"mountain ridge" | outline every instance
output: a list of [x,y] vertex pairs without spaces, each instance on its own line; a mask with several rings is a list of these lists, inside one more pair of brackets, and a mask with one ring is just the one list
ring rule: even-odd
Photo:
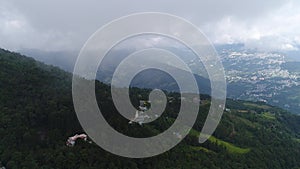
[[[299,168],[300,146],[298,140],[300,136],[300,117],[289,113],[281,109],[259,102],[251,102],[229,99],[222,119],[212,138],[203,144],[198,143],[198,131],[201,131],[210,103],[208,96],[202,96],[202,103],[198,117],[192,131],[179,145],[164,154],[146,159],[130,159],[116,156],[103,150],[94,144],[87,144],[80,142],[73,148],[65,147],[65,141],[68,136],[83,131],[74,112],[71,91],[71,81],[72,75],[52,66],[45,65],[30,58],[15,53],[0,49],[0,134],[5,137],[0,138],[0,162],[7,168],[120,168],[240,168]],[[169,127],[177,116],[176,112],[179,106],[180,96],[174,91],[166,94],[174,99],[168,106],[162,117],[156,122],[142,126],[136,125],[130,126],[127,121],[118,114],[113,105],[108,86],[96,80],[96,90],[98,103],[103,110],[103,114],[109,123],[117,130],[130,136],[145,137],[158,133]],[[133,105],[141,99],[145,99],[150,90],[144,89],[130,88]],[[246,153],[237,153],[244,150]]]

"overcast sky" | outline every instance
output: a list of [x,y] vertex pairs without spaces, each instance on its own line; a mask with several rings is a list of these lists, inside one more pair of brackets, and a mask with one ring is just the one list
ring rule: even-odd
[[12,50],[17,50],[28,48],[51,51],[70,50],[79,50],[92,33],[108,22],[122,16],[138,12],[165,12],[185,18],[199,27],[213,43],[244,43],[251,48],[257,48],[271,50],[297,50],[300,45],[300,1],[298,0],[201,0],[113,0],[106,1],[102,0],[4,0],[0,0],[0,48],[4,48]]

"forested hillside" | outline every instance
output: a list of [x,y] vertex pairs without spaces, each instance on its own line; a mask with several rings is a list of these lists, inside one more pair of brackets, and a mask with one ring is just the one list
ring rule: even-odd
[[[61,169],[157,169],[172,169],[176,168],[189,169],[218,169],[254,168],[261,169],[295,169],[300,168],[300,116],[294,115],[281,109],[261,103],[257,103],[233,100],[228,100],[226,108],[220,124],[212,137],[203,144],[198,144],[198,137],[209,107],[209,96],[201,96],[202,102],[197,120],[189,135],[177,146],[164,154],[150,158],[142,159],[130,159],[117,156],[103,150],[94,143],[90,144],[79,140],[74,147],[67,147],[65,143],[66,139],[75,133],[84,132],[79,123],[73,108],[71,88],[72,75],[52,66],[49,66],[19,54],[0,49],[0,167],[4,166],[8,169]],[[166,111],[157,121],[141,126],[137,124],[129,125],[127,120],[118,114],[112,103],[110,93],[110,87],[100,82],[96,82],[96,90],[98,102],[105,117],[115,129],[130,136],[143,137],[154,135],[168,128],[176,117],[179,108],[180,96],[176,93],[167,93],[172,102],[168,103]],[[146,89],[131,88],[130,93],[134,104],[138,103],[139,99],[145,99],[150,91]]]

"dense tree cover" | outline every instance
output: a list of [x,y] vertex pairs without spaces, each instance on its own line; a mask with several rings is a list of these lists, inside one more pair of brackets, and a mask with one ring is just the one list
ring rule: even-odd
[[[194,128],[186,138],[177,146],[164,154],[150,158],[142,159],[130,159],[117,156],[103,150],[95,144],[88,144],[80,140],[73,149],[64,145],[67,137],[75,133],[83,132],[73,108],[71,92],[71,81],[72,75],[52,66],[48,66],[27,57],[0,49],[0,164],[9,169],[35,168],[42,169],[58,168],[71,169],[97,169],[101,168],[118,169],[124,168],[133,169],[141,168],[146,169],[188,168],[195,169],[204,168],[208,169],[227,168],[273,168],[295,169],[300,167],[300,145],[299,141],[300,135],[300,117],[263,103],[256,103],[233,100],[228,100],[227,105],[228,110],[224,113],[222,120],[212,138],[203,144],[199,144],[197,138],[207,114],[209,107],[209,96],[200,97],[203,99],[199,114]],[[110,87],[100,82],[96,82],[96,91],[98,103],[106,119],[116,130],[130,136],[145,137],[155,135],[168,128],[177,116],[180,104],[178,93],[167,93],[170,100],[164,113],[157,121],[142,126],[136,125],[128,125],[128,121],[118,114],[112,102],[110,94]],[[130,91],[132,103],[137,106],[139,100],[146,99],[151,90],[132,88]]]

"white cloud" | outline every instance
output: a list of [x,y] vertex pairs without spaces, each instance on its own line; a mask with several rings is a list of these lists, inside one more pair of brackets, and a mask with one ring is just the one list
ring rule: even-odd
[[207,24],[203,26],[204,32],[206,32],[211,39],[215,43],[245,43],[246,47],[262,49],[263,50],[298,50],[297,46],[300,46],[300,5],[293,2],[290,2],[278,9],[275,9],[266,14],[259,17],[254,20],[245,20],[241,19],[237,16],[226,16],[217,22]]
[[282,50],[291,51],[295,50],[299,50],[299,49],[291,44],[283,44],[281,48]]

